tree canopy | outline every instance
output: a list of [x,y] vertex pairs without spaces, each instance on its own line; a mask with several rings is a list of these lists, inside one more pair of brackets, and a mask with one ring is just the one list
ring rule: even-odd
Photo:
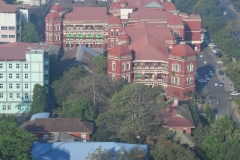
[[25,42],[31,43],[35,43],[39,41],[39,37],[38,32],[34,24],[30,22],[26,22],[28,23],[25,23],[21,34],[22,38],[22,41]]
[[29,133],[26,131],[20,128],[15,124],[17,123],[9,123],[4,120],[1,120],[0,123],[0,159],[9,160],[28,160],[32,159],[31,155],[31,151],[32,143],[36,140],[31,133]]
[[47,107],[46,104],[47,106],[46,99],[45,90],[44,86],[42,86],[39,84],[35,84],[34,86],[32,100],[30,108],[30,110],[29,114],[31,115],[41,112],[43,112],[45,107]]
[[108,68],[108,66],[107,57],[101,54],[97,56],[95,56],[92,60],[92,62],[96,68],[96,71],[100,73],[106,73]]

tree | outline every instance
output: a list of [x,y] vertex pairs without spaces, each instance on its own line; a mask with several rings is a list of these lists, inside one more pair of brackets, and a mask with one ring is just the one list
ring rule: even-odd
[[21,34],[22,36],[22,41],[25,42],[31,43],[35,43],[39,41],[39,37],[38,32],[36,29],[35,25],[33,23],[29,22],[28,22],[26,23],[25,23]]
[[62,111],[61,115],[59,116],[62,118],[81,118],[82,120],[93,121],[94,119],[94,109],[89,100],[83,99],[84,100],[68,101],[63,104]]
[[212,118],[213,114],[213,112],[211,106],[208,104],[205,109],[205,112],[206,116],[208,119],[209,120]]
[[98,73],[106,73],[108,68],[108,66],[107,57],[101,54],[100,55],[93,57],[92,62],[93,65],[95,66]]
[[153,159],[160,160],[192,160],[197,160],[199,159],[195,156],[194,152],[189,149],[187,149],[184,147],[180,145],[175,145],[167,147],[168,146],[163,145],[159,145],[151,151],[151,156],[152,154]]
[[228,160],[239,159],[240,155],[239,148],[240,148],[240,144],[239,140],[231,139],[228,140],[224,143],[221,145],[220,150],[220,159],[224,160]]
[[151,126],[155,125],[159,125],[161,122],[159,118],[154,116],[154,111],[156,111],[162,107],[162,106],[156,103],[156,98],[159,94],[159,90],[155,88],[149,88],[141,84],[133,83],[123,87],[121,91],[113,95],[110,101],[111,105],[105,112],[99,114],[96,122],[98,127],[106,126],[108,131],[116,132],[118,137],[123,141],[132,142],[136,141],[136,136],[144,136]]
[[40,84],[36,84],[34,85],[33,94],[32,101],[31,103],[30,110],[29,114],[31,115],[41,112],[43,112],[45,107],[46,107],[47,103],[46,105],[46,99],[45,90],[44,86],[41,86]]
[[15,124],[17,123],[7,123],[7,122],[3,120],[1,121],[0,122],[0,159],[5,159],[5,160],[9,159],[19,160],[28,160],[32,159],[31,155],[31,151],[32,143],[36,140],[34,136],[26,131],[20,128]]

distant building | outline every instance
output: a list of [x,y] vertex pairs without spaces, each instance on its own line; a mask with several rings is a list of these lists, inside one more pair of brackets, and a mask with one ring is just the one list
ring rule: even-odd
[[22,127],[23,128],[27,131],[33,134],[39,138],[46,136],[50,136],[56,134],[62,133],[66,133],[73,136],[87,140],[90,140],[90,136],[93,132],[93,123],[85,121],[80,120],[82,119],[76,118],[35,118],[34,120],[28,121],[23,124]]
[[[20,42],[11,43],[5,44],[0,45],[0,114],[18,114],[25,113],[29,112],[33,94],[34,85],[39,84],[48,88],[49,80],[49,62],[48,57],[49,47],[40,45]],[[48,93],[48,91],[45,92]]]
[[[65,142],[45,143],[41,143],[35,142],[33,145],[32,150],[31,152],[34,159],[43,160],[49,159],[50,160],[55,160],[59,159],[68,160],[85,160],[89,154],[95,153],[96,150],[101,147],[102,151],[114,151],[115,155],[114,156],[118,153],[124,148],[128,152],[131,150],[136,148],[143,151],[143,152],[146,156],[148,153],[148,146],[146,145],[132,144],[125,143],[109,142]],[[140,155],[136,155],[136,157],[138,156],[142,156]]]
[[46,4],[48,0],[17,0],[17,2],[23,2],[23,4],[27,4],[31,6],[40,6]]
[[83,7],[77,6],[73,7],[73,11],[67,14],[61,5],[57,4],[52,7],[50,12],[46,17],[45,21],[46,29],[45,34],[46,38],[45,43],[60,46],[63,48],[74,48],[80,45],[83,45],[89,48],[102,48],[108,52],[108,75],[113,80],[117,80],[121,78],[125,79],[126,84],[134,81],[150,87],[155,87],[160,86],[165,89],[168,97],[176,97],[180,99],[186,99],[185,92],[193,93],[195,90],[195,78],[196,60],[195,51],[200,52],[201,36],[201,19],[199,15],[182,13],[177,11],[175,5],[170,1],[162,1],[158,2],[151,0],[115,0],[111,3],[108,14],[106,8],[100,7]]

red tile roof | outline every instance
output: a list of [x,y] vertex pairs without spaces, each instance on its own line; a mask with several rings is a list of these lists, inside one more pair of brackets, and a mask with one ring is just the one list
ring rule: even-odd
[[127,46],[119,45],[120,46],[117,45],[113,47],[113,49],[112,47],[108,53],[108,55],[117,56],[126,56],[131,55],[131,53]]
[[56,3],[56,4],[51,7],[51,10],[54,11],[59,12],[64,11],[64,8],[60,5]]
[[176,39],[174,35],[170,34],[166,36],[165,41],[175,41]]
[[103,7],[88,7],[74,6],[73,9],[74,10],[66,15],[65,16],[65,20],[63,21],[71,21],[75,20],[84,21],[108,21],[110,17],[111,16],[107,15],[107,8]]
[[120,2],[118,3],[122,4],[126,4],[127,3],[126,0],[120,0]]
[[0,60],[7,60],[12,61],[17,60],[15,61],[22,60],[26,60],[26,56],[25,51],[27,51],[29,50],[28,47],[35,47],[48,48],[47,46],[43,46],[36,44],[21,42],[15,42],[13,43],[1,44],[0,47]]
[[121,7],[119,3],[117,2],[112,1],[111,6],[110,4],[110,9],[121,9]]
[[171,11],[175,11],[176,9],[175,5],[171,2],[165,2],[163,5],[164,10]]
[[60,20],[61,19],[59,14],[55,12],[51,12],[47,14],[46,19],[53,20]]
[[0,0],[0,13],[14,13],[18,10],[16,5],[8,4],[7,4],[3,1]]
[[81,119],[79,118],[37,118],[37,119],[30,121],[28,121],[23,124],[23,128],[29,132],[33,133],[37,133],[56,132],[68,132],[66,133],[73,132],[88,133],[92,133],[93,131],[93,123],[85,121],[81,121]]
[[168,24],[171,25],[176,25],[180,26],[181,25],[182,27],[183,23],[183,22],[180,16],[176,15],[172,16],[172,17],[168,19]]
[[128,41],[129,38],[128,35],[124,34],[120,34],[122,35],[119,35],[118,39],[119,37],[119,40],[125,41]]
[[109,24],[122,24],[122,23],[119,17],[115,16],[112,16],[109,21]]
[[175,48],[174,46],[170,53],[171,56],[176,56],[180,57],[184,56],[187,57],[191,56],[195,56],[195,52],[194,51],[189,45],[185,44],[178,44],[180,45],[176,45]]

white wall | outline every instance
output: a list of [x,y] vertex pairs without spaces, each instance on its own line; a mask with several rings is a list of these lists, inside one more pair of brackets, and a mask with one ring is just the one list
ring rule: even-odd
[[120,14],[121,19],[128,19],[129,18],[129,14],[133,12],[133,9],[122,9],[120,10],[121,14],[121,16]]
[[0,26],[16,26],[16,13],[0,13]]

